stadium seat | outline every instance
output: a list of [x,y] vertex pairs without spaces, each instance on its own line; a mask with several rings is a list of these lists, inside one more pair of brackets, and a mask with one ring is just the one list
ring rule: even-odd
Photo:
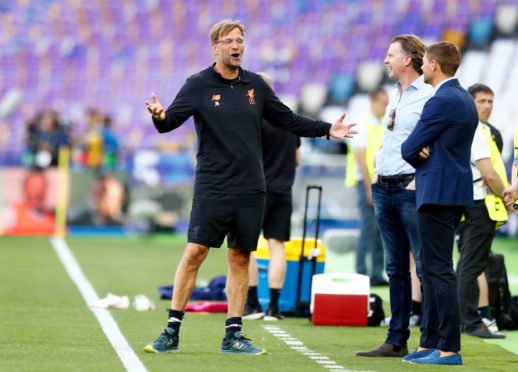
[[300,109],[304,112],[314,117],[319,112],[326,100],[327,89],[325,85],[316,83],[308,83],[303,86],[301,91],[300,100]]
[[[7,2],[0,12],[2,31],[0,61],[0,99],[13,87],[32,93],[24,95],[24,102],[37,111],[46,107],[60,107],[64,118],[75,117],[73,110],[82,112],[91,105],[112,112],[124,111],[124,104],[133,107],[134,116],[127,122],[115,125],[117,134],[124,137],[127,126],[145,128],[150,124],[148,118],[137,113],[148,93],[154,91],[169,101],[189,75],[209,65],[212,58],[207,36],[208,28],[216,21],[226,17],[241,18],[247,25],[245,67],[253,71],[272,70],[278,77],[277,93],[281,96],[298,97],[305,94],[303,85],[316,83],[326,85],[330,103],[343,105],[354,94],[357,78],[360,91],[368,91],[381,80],[382,62],[390,38],[399,33],[416,33],[428,41],[444,38],[462,47],[469,29],[469,41],[480,47],[491,40],[494,27],[503,36],[513,36],[518,22],[518,9],[514,0],[480,0],[475,7],[472,2],[456,0],[447,1],[385,0],[344,1],[340,0],[281,2],[271,0],[247,1],[242,3],[214,1],[204,2],[181,0],[173,2],[164,0],[136,1],[117,0],[71,1],[33,0],[22,6],[20,2]],[[17,138],[23,138],[24,117],[21,111],[13,111],[9,118],[10,133],[15,133]],[[146,42],[150,37],[163,43],[168,47],[149,47]],[[308,110],[317,111],[321,104],[319,100],[311,100]],[[17,152],[22,150],[24,141],[13,145]],[[475,76],[468,79],[480,79],[478,68]],[[154,138],[146,139],[152,145]]]
[[497,39],[492,43],[489,54],[487,63],[485,67],[486,75],[485,73],[483,82],[488,85],[498,94],[506,84],[509,77],[508,67],[514,64],[515,42],[510,39]]
[[383,78],[384,70],[384,66],[378,61],[374,62],[372,61],[360,63],[358,67],[358,86],[361,91],[367,92],[372,90],[379,86]]
[[495,20],[496,28],[500,35],[505,36],[512,36],[515,31],[516,31],[518,23],[518,4],[500,4],[497,8]]
[[456,76],[463,87],[467,87],[466,88],[475,83],[480,82],[486,67],[486,63],[488,58],[488,53],[484,51],[469,50],[465,53],[461,64],[456,74]]
[[356,82],[354,76],[350,74],[346,73],[339,73],[332,78],[329,91],[329,99],[332,104],[345,104],[350,97],[354,91]]
[[469,27],[468,35],[468,39],[472,46],[476,47],[480,47],[487,46],[490,42],[492,37],[493,31],[494,22],[491,18],[485,17],[479,17],[474,19],[471,23]]
[[443,34],[442,36],[442,40],[450,42],[456,45],[460,48],[462,49],[464,46],[466,41],[465,34],[461,31],[454,29],[446,29]]

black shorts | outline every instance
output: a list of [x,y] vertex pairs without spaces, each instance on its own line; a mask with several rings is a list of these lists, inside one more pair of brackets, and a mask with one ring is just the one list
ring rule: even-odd
[[231,248],[237,248],[249,251],[255,251],[260,233],[265,204],[265,194],[243,195],[214,195],[194,195],[188,232],[188,242],[206,246],[219,248],[227,236],[227,246]]
[[281,241],[289,241],[290,239],[291,216],[292,212],[292,197],[291,193],[280,193],[268,192],[266,198],[266,205],[264,214],[263,229],[263,234],[266,239],[272,238]]

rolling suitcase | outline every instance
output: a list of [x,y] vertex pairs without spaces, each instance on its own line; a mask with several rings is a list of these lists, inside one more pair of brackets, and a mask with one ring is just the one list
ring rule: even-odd
[[[319,235],[320,215],[322,186],[306,186],[306,198],[304,214],[304,224],[302,237],[295,237],[286,243],[286,254],[287,264],[285,281],[279,300],[279,309],[281,313],[299,316],[308,316],[311,299],[311,287],[313,275],[323,273],[325,262],[325,248],[318,239]],[[258,244],[258,248],[255,254],[257,261],[259,279],[258,286],[258,296],[260,305],[265,310],[269,303],[268,273],[269,259],[269,252],[266,240],[261,238]],[[318,197],[315,234],[314,238],[309,238],[307,233],[309,200],[313,190],[317,192]]]

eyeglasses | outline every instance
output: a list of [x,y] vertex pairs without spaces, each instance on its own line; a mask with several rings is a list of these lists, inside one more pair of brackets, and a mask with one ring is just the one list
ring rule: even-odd
[[389,114],[389,119],[390,119],[387,125],[387,129],[392,131],[394,127],[395,123],[396,111],[395,109],[392,109]]
[[243,45],[245,41],[243,38],[234,38],[236,39],[230,38],[226,38],[224,39],[223,39],[215,41],[215,44],[219,44],[220,43],[224,45],[230,45],[234,43],[234,42],[238,45]]

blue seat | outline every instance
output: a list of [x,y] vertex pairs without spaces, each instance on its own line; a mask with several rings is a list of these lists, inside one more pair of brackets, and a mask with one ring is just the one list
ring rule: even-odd
[[346,73],[339,73],[332,78],[330,83],[329,96],[331,103],[338,104],[343,104],[350,98],[354,91],[356,82],[355,78],[352,74]]
[[469,26],[468,37],[469,42],[476,46],[482,46],[488,44],[491,40],[493,34],[494,24],[494,20],[488,17],[480,17],[474,19]]

